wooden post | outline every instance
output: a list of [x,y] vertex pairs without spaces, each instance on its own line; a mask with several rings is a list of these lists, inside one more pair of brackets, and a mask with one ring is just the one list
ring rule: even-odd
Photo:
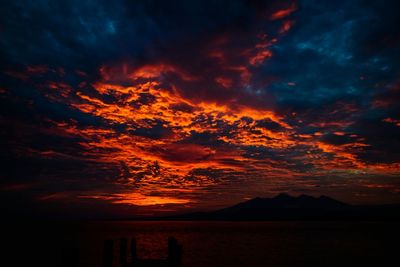
[[120,263],[121,267],[126,267],[128,265],[127,262],[127,239],[125,238],[121,238],[120,243]]
[[182,247],[177,241],[174,237],[169,237],[168,240],[168,256],[167,260],[168,262],[168,266],[173,267],[177,267],[181,266],[182,251]]
[[103,255],[103,267],[112,267],[113,263],[113,241],[111,240],[105,240],[104,244]]
[[138,259],[137,254],[137,247],[136,238],[132,238],[131,241],[131,246],[130,248],[132,261],[132,265],[135,266],[135,262],[136,264]]
[[176,241],[175,238],[171,237],[169,237],[168,240],[168,256],[167,261],[168,259],[168,264],[169,266],[173,266],[175,255],[175,245]]

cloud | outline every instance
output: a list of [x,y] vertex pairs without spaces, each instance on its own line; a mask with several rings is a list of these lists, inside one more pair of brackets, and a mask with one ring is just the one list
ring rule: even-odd
[[[60,3],[39,0],[35,4],[15,1],[6,4],[1,12],[0,44],[2,51],[0,99],[1,121],[5,126],[1,133],[6,148],[1,152],[6,163],[4,189],[12,185],[39,184],[40,190],[26,189],[25,193],[34,201],[72,199],[85,202],[99,201],[116,205],[156,203],[168,205],[167,210],[219,206],[251,196],[272,194],[290,188],[295,192],[319,192],[323,189],[340,196],[347,185],[345,200],[357,200],[356,190],[379,195],[385,190],[396,196],[397,183],[389,177],[399,175],[398,112],[398,53],[395,6],[395,2],[373,3],[369,1],[237,1],[225,2],[215,1],[116,1],[71,1]],[[364,179],[363,186],[346,181],[355,174]],[[379,175],[390,178],[381,183],[376,180]],[[215,192],[224,197],[215,199]],[[323,178],[332,174],[334,179]]]

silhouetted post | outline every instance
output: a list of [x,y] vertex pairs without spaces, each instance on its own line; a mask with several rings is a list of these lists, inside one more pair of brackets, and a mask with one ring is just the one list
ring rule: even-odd
[[74,267],[78,266],[78,250],[74,247],[70,247],[68,248],[64,248],[63,251],[61,259],[61,266],[66,267]]
[[182,263],[182,258],[183,248],[182,244],[177,243],[177,267],[180,267]]
[[138,260],[137,253],[137,247],[136,238],[132,238],[131,241],[131,246],[130,248],[132,260],[132,264],[134,265],[137,261]]
[[169,237],[168,240],[168,256],[167,260],[168,262],[168,266],[173,267],[177,267],[181,266],[182,251],[182,247],[177,241],[174,237]]
[[121,238],[120,243],[120,263],[121,267],[126,267],[127,265],[127,239],[125,238]]
[[112,267],[113,263],[113,241],[111,240],[105,240],[104,244],[103,255],[103,267]]

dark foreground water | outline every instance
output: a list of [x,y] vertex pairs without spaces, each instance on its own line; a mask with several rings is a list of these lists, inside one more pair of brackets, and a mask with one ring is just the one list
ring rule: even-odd
[[[400,252],[399,222],[170,222],[122,222],[51,223],[22,223],[4,226],[2,236],[3,245],[2,254],[3,261],[12,260],[7,266],[77,266],[98,267],[102,266],[103,243],[105,239],[113,239],[117,241],[122,237],[128,238],[137,237],[138,256],[142,258],[165,258],[167,253],[167,237],[174,236],[183,246],[183,267],[235,267],[243,266],[250,267],[273,266],[281,267],[298,266],[397,266]],[[118,266],[118,255],[114,265]],[[118,241],[114,247],[118,251]]]

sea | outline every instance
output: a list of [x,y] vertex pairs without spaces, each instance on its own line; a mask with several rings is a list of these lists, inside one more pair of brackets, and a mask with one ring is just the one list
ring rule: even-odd
[[182,267],[258,267],[336,266],[400,266],[400,222],[359,222],[337,221],[311,222],[307,221],[273,222],[238,222],[216,221],[92,221],[88,222],[21,222],[11,225],[3,226],[2,237],[3,242],[2,257],[3,263],[11,260],[11,264],[1,266],[38,266],[103,267],[104,240],[112,240],[114,253],[113,267],[119,267],[119,243],[121,238],[136,239],[138,257],[144,259],[162,259],[167,257],[167,241],[170,236],[176,238],[183,248]]

